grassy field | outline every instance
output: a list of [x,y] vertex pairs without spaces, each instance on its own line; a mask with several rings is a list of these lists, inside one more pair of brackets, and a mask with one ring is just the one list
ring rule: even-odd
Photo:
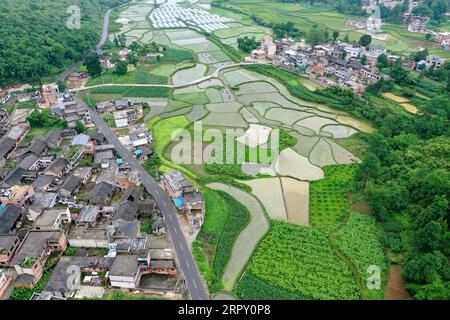
[[153,129],[154,137],[155,135],[156,145],[155,150],[157,154],[162,155],[165,149],[169,146],[172,141],[173,136],[177,130],[187,127],[191,123],[183,116],[176,117],[165,119],[158,122],[154,125]]
[[169,97],[169,88],[165,87],[142,87],[120,86],[109,86],[96,88],[90,90],[90,94],[95,95],[100,95],[107,96],[114,95],[108,99],[102,101],[113,99],[118,96],[121,97]]

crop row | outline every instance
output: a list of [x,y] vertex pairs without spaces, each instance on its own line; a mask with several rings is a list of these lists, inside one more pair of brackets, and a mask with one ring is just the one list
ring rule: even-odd
[[328,238],[328,230],[315,228],[308,228],[274,221],[271,229],[267,236],[263,239],[250,262],[247,271],[266,283],[301,297],[309,297],[313,299],[356,299],[360,298],[359,290],[352,272],[348,265],[336,255],[330,246]]

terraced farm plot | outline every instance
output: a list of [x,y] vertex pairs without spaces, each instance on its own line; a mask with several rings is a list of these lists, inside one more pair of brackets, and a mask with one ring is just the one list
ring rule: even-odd
[[296,152],[305,157],[308,158],[311,151],[318,141],[320,137],[314,136],[315,137],[305,136],[301,135],[295,132],[290,133],[297,139],[297,143],[293,148]]
[[309,226],[309,183],[300,181],[290,178],[281,178],[282,187],[287,213],[288,222],[298,225]]
[[297,122],[296,124],[314,130],[318,135],[320,132],[321,128],[325,126],[326,125],[333,124],[337,124],[337,122],[333,120],[327,118],[315,117],[311,117],[304,119]]
[[269,140],[272,130],[272,128],[256,124],[250,124],[249,128],[244,134],[244,135],[236,139],[239,142],[250,147],[251,148],[255,148],[259,146],[265,145]]
[[330,140],[325,138],[326,142],[329,144],[332,149],[333,156],[335,160],[338,164],[350,164],[359,163],[362,161],[357,157],[355,156],[350,152],[338,144]]
[[185,48],[195,52],[195,53],[199,53],[210,52],[219,51],[220,49],[218,46],[211,42],[205,39],[206,41],[189,44],[188,43],[184,43],[181,45]]
[[247,121],[249,123],[259,123],[259,120],[246,108],[242,108],[240,111],[246,122]]
[[170,144],[172,140],[173,135],[180,129],[187,127],[191,123],[183,116],[177,116],[179,117],[170,118],[162,120],[156,123],[153,129],[153,132],[155,136],[156,145],[155,148],[156,153],[161,155],[164,151]]
[[312,115],[313,114],[300,111],[288,109],[278,108],[274,108],[268,110],[265,115],[266,118],[272,120],[278,121],[286,125],[291,126],[298,121],[302,119],[312,117]]
[[206,93],[212,104],[213,103],[221,103],[223,102],[223,98],[220,90],[213,88],[208,88],[206,91]]
[[215,126],[225,127],[248,128],[248,124],[243,118],[241,114],[236,112],[234,113],[228,113],[210,112],[202,121],[204,125]]
[[191,112],[185,116],[191,121],[194,122],[199,120],[206,116],[208,112],[204,107],[203,105],[193,105]]
[[217,79],[210,79],[208,80],[207,80],[198,84],[198,87],[201,89],[205,89],[211,87],[223,87],[223,84],[221,80]]
[[259,202],[251,195],[239,189],[219,183],[208,184],[209,188],[226,192],[246,207],[251,215],[251,221],[239,235],[234,244],[231,257],[227,265],[222,279],[225,287],[227,290],[231,290],[244,269],[246,264],[250,259],[259,242],[269,229],[269,224],[264,214],[264,211]]
[[359,130],[367,133],[371,133],[375,130],[371,125],[367,123],[353,118],[349,116],[338,116],[337,121],[341,123],[346,125],[351,126]]
[[207,104],[206,107],[209,111],[219,113],[237,113],[243,107],[240,103],[236,102],[227,102],[223,103],[215,103]]
[[146,44],[150,44],[152,41],[154,36],[152,31],[147,31],[142,37],[140,41],[142,43]]
[[234,87],[243,83],[261,80],[261,77],[258,78],[258,77],[246,71],[242,70],[234,70],[232,71],[224,72],[223,75],[226,81],[230,87]]
[[256,81],[258,82],[252,82],[241,84],[238,88],[237,93],[238,95],[242,95],[260,93],[277,92],[277,90],[274,86],[269,83],[260,81],[261,82]]
[[276,166],[278,174],[282,176],[290,177],[301,180],[306,181],[318,180],[323,178],[324,174],[321,168],[314,165],[305,157],[300,155],[290,148],[287,148],[281,152],[277,160]]
[[266,112],[270,109],[273,108],[280,108],[281,106],[277,104],[269,102],[256,102],[252,104],[252,108],[253,108],[258,111],[259,114],[264,117]]
[[287,216],[284,199],[283,191],[281,186],[281,182],[279,178],[265,178],[263,179],[258,179],[242,182],[248,185],[252,188],[252,194],[256,196],[262,203],[271,219],[282,221],[288,221]]
[[196,79],[198,79],[202,78],[205,74],[207,70],[206,66],[202,64],[198,64],[194,67],[177,71],[172,77],[172,80],[173,84],[178,86],[182,85],[186,85],[190,83]]
[[333,156],[332,150],[330,146],[324,138],[321,138],[315,146],[311,152],[309,158],[312,164],[316,165],[320,167],[324,167],[324,166],[337,164]]
[[[330,299],[335,300],[356,299],[360,297],[358,287],[352,272],[345,262],[336,255],[329,244],[327,233],[322,230],[273,221],[271,230],[261,242],[247,267],[246,272],[264,283],[269,288],[261,291],[261,284],[255,281],[248,283],[239,283],[236,289],[237,295],[242,299],[279,299],[283,297],[272,295],[278,290],[270,290],[270,287],[283,290],[293,295],[298,299]],[[254,295],[250,294],[253,289]]]
[[299,106],[286,99],[284,96],[278,93],[273,92],[271,93],[263,93],[243,95],[238,94],[237,97],[240,102],[246,105],[249,105],[255,102],[271,102],[282,106],[286,108],[302,110],[306,109]]
[[333,138],[337,138],[338,139],[343,138],[347,138],[358,132],[358,131],[353,128],[347,126],[339,125],[328,125],[324,127],[323,127],[321,131],[321,133],[325,132],[331,134]]
[[[316,132],[313,130],[309,128],[306,128],[306,127],[294,124],[292,127],[293,130],[297,133],[304,136],[308,136],[310,137],[317,136]],[[329,134],[330,136],[332,135],[330,134]]]

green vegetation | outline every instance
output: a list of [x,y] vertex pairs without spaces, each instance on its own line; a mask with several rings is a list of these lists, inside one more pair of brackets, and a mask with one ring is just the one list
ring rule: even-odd
[[168,77],[154,74],[153,75],[152,71],[156,66],[145,64],[139,63],[135,70],[129,72],[119,73],[113,70],[109,70],[98,76],[90,80],[87,84],[87,86],[93,86],[103,84],[168,84]]
[[[330,246],[326,230],[298,226],[272,220],[272,228],[260,244],[252,258],[245,272],[253,277],[244,276],[238,284],[236,292],[240,298],[249,297],[249,288],[254,287],[257,292],[266,292],[259,298],[268,299],[279,299],[274,294],[278,294],[282,290],[295,296],[296,299],[356,299],[360,297],[359,290],[352,272],[345,262],[336,255]],[[266,289],[269,284],[274,289]],[[264,282],[267,286],[261,285],[260,281]],[[284,292],[283,296],[291,297]]]
[[217,191],[227,202],[229,209],[229,216],[222,232],[218,239],[217,247],[213,265],[214,270],[216,274],[222,276],[224,272],[231,255],[234,243],[239,234],[250,221],[250,215],[247,208],[225,192]]
[[43,275],[39,281],[33,289],[23,288],[14,288],[14,289],[11,294],[10,299],[11,300],[30,300],[34,292],[35,293],[41,293],[45,287],[53,272],[53,269],[48,269],[50,270],[45,271]]
[[[42,78],[55,75],[72,62],[80,60],[85,52],[91,49],[98,41],[104,13],[109,7],[126,2],[126,0],[108,0],[100,2],[92,0],[79,0],[75,2],[69,0],[53,1],[42,1],[38,3],[30,0],[24,1],[9,1],[0,3],[0,28],[4,33],[2,37],[2,49],[0,55],[0,86],[17,83],[38,83]],[[81,29],[74,28],[70,29],[65,25],[68,20],[67,8],[72,5],[80,6],[82,14]]]
[[153,296],[137,295],[129,294],[122,292],[116,292],[114,293],[109,293],[105,295],[102,299],[105,300],[162,300],[162,298]]
[[65,256],[74,256],[79,252],[80,248],[72,247],[68,247],[64,253]]
[[329,166],[324,168],[325,174],[325,179],[311,182],[310,187],[310,213],[312,226],[329,226],[341,223],[344,221],[345,216],[349,214],[350,205],[348,196],[348,192],[350,185],[354,178],[357,168],[355,165],[339,165],[337,166]]
[[64,158],[68,160],[70,160],[80,151],[81,147],[82,146],[76,145],[75,146],[71,146],[67,152],[65,153]]
[[[386,281],[388,269],[388,264],[382,243],[380,241],[380,230],[378,230],[375,222],[375,218],[369,216],[365,216],[358,213],[352,213],[347,224],[341,229],[337,233],[335,241],[339,248],[351,261],[355,266],[361,280],[365,299],[377,299],[382,300],[384,297],[384,285]],[[374,274],[369,272],[371,266],[379,267],[381,277],[380,289],[367,289],[367,283],[373,284],[368,277]]]
[[235,240],[240,233],[250,221],[250,214],[245,206],[240,203],[227,193],[220,191],[214,191],[210,189],[203,189],[207,212],[203,226],[197,239],[193,245],[193,253],[201,271],[207,280],[210,291],[215,292],[219,291],[224,288],[220,279],[224,272],[231,255]]
[[40,128],[51,129],[53,128],[58,129],[62,129],[67,127],[67,123],[63,120],[59,119],[52,115],[50,109],[45,109],[41,111],[34,110],[26,119],[30,124],[31,128]]
[[259,42],[257,41],[255,36],[251,37],[245,36],[237,39],[238,47],[241,50],[248,53],[255,49],[259,46]]
[[150,218],[144,218],[140,219],[140,232],[142,233],[151,234],[152,232],[152,219]]
[[167,147],[171,144],[173,136],[177,131],[178,129],[182,129],[187,127],[191,122],[183,116],[176,117],[165,119],[159,121],[154,125],[152,129],[155,136],[156,145],[155,147],[155,151],[158,155],[162,155]]
[[290,292],[277,287],[272,286],[265,282],[259,279],[252,274],[246,272],[241,278],[235,291],[238,297],[243,300],[298,300],[304,298],[296,294],[290,293]]
[[30,100],[32,101],[21,102],[17,103],[16,106],[17,109],[33,109],[37,108],[38,104],[36,100]]
[[168,97],[170,92],[169,88],[165,87],[141,87],[119,86],[105,86],[107,87],[102,87],[91,89],[90,93],[94,94],[98,94],[111,95],[109,94],[119,95],[123,97]]
[[221,41],[218,37],[213,34],[205,34],[206,38],[214,44],[218,46],[221,50],[235,62],[240,62],[242,58],[244,55],[242,54],[237,50],[233,47],[229,45],[227,45],[221,42]]

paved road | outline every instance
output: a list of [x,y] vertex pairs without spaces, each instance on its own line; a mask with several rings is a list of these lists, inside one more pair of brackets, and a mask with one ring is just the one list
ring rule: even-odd
[[[109,30],[110,16],[112,11],[123,6],[125,6],[129,4],[134,1],[130,1],[121,5],[111,8],[107,11],[104,17],[103,24],[102,32],[100,40],[96,47],[96,50],[100,50],[102,49],[108,38],[109,34]],[[77,69],[82,65],[83,61],[80,61],[72,64],[68,67],[58,76],[58,80],[61,81],[65,81],[66,78]],[[94,52],[95,50],[91,50],[88,52]]]
[[179,224],[176,211],[171,201],[167,195],[153,178],[149,175],[138,161],[134,158],[130,152],[119,140],[109,127],[95,111],[91,110],[91,119],[98,128],[104,135],[110,144],[114,145],[117,153],[134,169],[140,171],[142,183],[149,193],[153,196],[163,215],[176,253],[179,267],[185,279],[187,290],[192,300],[208,300],[209,298],[198,269],[182,231]]

